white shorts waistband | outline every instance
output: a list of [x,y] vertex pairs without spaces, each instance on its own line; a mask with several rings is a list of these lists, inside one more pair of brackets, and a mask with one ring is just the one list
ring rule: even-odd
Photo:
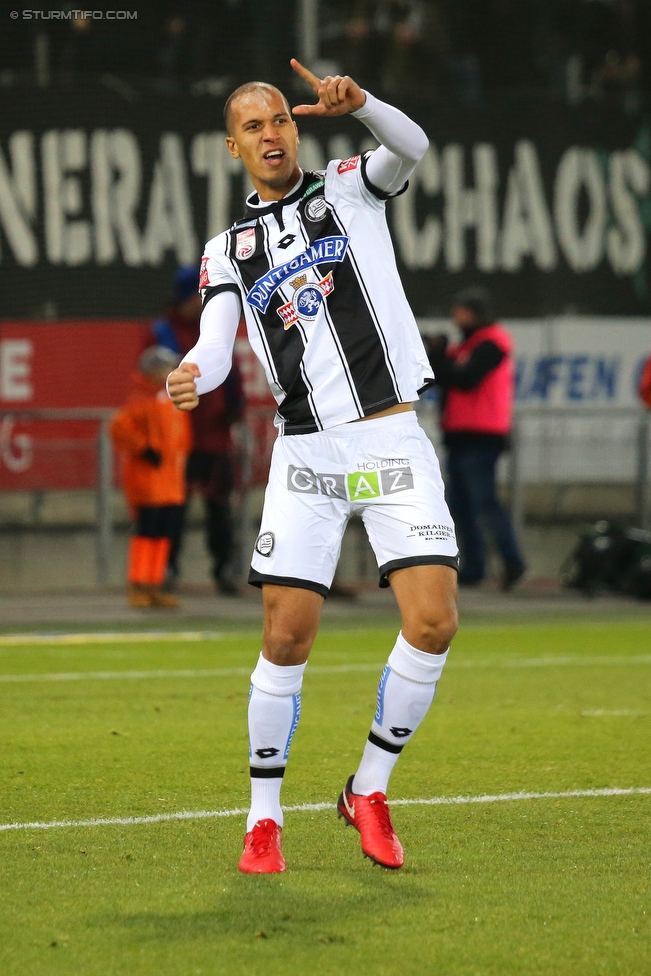
[[355,422],[350,422],[310,434],[279,435],[285,440],[310,438],[335,437],[340,438],[363,437],[385,430],[394,430],[403,427],[418,426],[418,421],[416,413],[413,409],[410,411],[406,411],[370,420],[362,420]]

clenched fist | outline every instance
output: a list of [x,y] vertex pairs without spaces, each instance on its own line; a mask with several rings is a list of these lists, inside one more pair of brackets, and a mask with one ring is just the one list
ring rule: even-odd
[[201,375],[200,371],[197,365],[185,362],[170,373],[167,379],[167,387],[170,398],[179,410],[190,411],[198,406],[199,398],[197,393],[195,379]]

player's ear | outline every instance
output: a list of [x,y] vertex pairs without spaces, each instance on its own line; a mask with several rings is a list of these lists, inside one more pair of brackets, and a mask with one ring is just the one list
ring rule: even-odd
[[227,136],[225,140],[230,155],[234,158],[240,158],[239,150],[238,150],[235,139],[231,136]]

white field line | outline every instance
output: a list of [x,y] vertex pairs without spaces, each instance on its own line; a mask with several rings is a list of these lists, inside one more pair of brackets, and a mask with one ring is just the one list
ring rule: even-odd
[[[130,680],[231,677],[249,675],[253,666],[236,668],[210,669],[143,670],[44,673],[0,674],[0,683],[49,682],[70,682],[86,680]],[[620,657],[611,656],[591,657],[546,657],[526,659],[468,660],[451,659],[446,667],[467,669],[561,667],[635,666],[651,664],[651,655],[632,655]],[[386,662],[369,663],[330,665],[309,665],[307,675],[317,674],[379,671]]]
[[[228,635],[224,632],[202,631],[143,631],[141,632],[102,632],[80,633],[40,633],[5,635],[0,635],[0,646],[43,645],[67,645],[117,643],[183,642],[212,641],[222,640],[228,636],[241,636],[234,632]],[[245,634],[249,637],[254,635]]]
[[[0,683],[40,682],[94,680],[127,680],[181,678],[207,678],[241,676],[250,676],[253,666],[246,667],[215,669],[146,670],[138,671],[67,672],[38,674],[32,673],[13,675],[0,675]],[[310,669],[310,673],[340,673],[360,671],[377,671],[382,669],[385,662],[370,664],[347,664],[327,666],[314,665]]]
[[[411,806],[420,805],[427,806],[480,804],[545,799],[590,798],[618,796],[651,795],[651,787],[640,788],[610,788],[553,792],[526,792],[522,791],[493,795],[465,796],[391,800],[391,806]],[[137,817],[121,817],[78,820],[0,824],[0,831],[32,829],[48,829],[72,827],[88,827],[122,825],[126,826],[177,821],[225,818],[247,815],[248,809],[236,808],[228,810],[206,811],[184,811]],[[319,802],[282,807],[286,813],[297,812],[318,812],[336,809],[332,802]]]
[[[161,630],[133,631],[53,632],[36,632],[12,634],[0,634],[0,646],[45,645],[65,645],[122,643],[181,642],[223,641],[229,639],[255,639],[260,637],[260,628],[253,630],[214,631],[210,630],[196,631],[167,631]],[[531,625],[522,621],[506,622],[485,621],[481,623],[471,622],[464,622],[463,627],[464,631],[468,631],[529,629]],[[391,631],[385,626],[365,628],[356,627],[328,628],[322,631],[323,636],[349,635],[371,631]],[[603,629],[604,621],[582,621],[575,625],[581,628]],[[536,621],[535,628],[551,628],[559,626],[558,620],[546,620]],[[626,620],[626,624],[634,624],[638,626],[648,626],[645,620]],[[574,626],[571,621],[562,621],[563,628]]]
[[583,710],[579,713],[583,716],[592,717],[611,717],[634,716],[640,716],[649,714],[645,711],[626,709],[607,710],[603,709],[594,709],[592,710]]

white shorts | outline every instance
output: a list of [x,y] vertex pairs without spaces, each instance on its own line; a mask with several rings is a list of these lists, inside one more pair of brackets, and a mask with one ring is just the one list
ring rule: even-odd
[[458,552],[453,523],[444,498],[443,484],[435,451],[412,411],[373,420],[345,424],[313,434],[279,436],[275,441],[260,530],[253,555],[249,580],[254,585],[275,584],[310,589],[327,596],[335,573],[346,523],[353,514],[361,516],[378,563],[381,588],[389,585],[388,576],[394,569],[423,564],[443,564],[458,569]]

